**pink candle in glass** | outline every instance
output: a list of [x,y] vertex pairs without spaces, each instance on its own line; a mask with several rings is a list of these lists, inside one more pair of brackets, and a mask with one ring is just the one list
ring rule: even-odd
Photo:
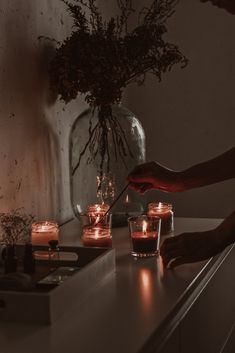
[[128,218],[129,229],[132,242],[132,246],[133,250],[131,254],[136,257],[147,257],[154,256],[158,255],[159,251],[160,231],[161,220],[159,217],[142,215],[141,216],[133,217]]
[[105,227],[101,225],[96,225],[98,226],[84,226],[83,229],[82,241],[84,246],[99,247],[111,247],[112,245],[111,229],[109,227]]
[[49,241],[52,240],[58,240],[59,234],[59,230],[58,225],[56,222],[48,221],[43,221],[39,222],[36,222],[32,224],[31,240],[33,245],[48,245]]
[[157,216],[161,218],[161,234],[164,235],[170,234],[174,229],[173,213],[172,208],[172,204],[168,203],[156,202],[158,203],[150,203],[148,206],[148,215],[151,216]]
[[108,210],[109,209],[109,205],[107,204],[92,204],[87,207],[87,216],[89,217],[90,223],[91,224],[97,224],[100,220],[101,222],[99,223],[103,223],[103,218]]

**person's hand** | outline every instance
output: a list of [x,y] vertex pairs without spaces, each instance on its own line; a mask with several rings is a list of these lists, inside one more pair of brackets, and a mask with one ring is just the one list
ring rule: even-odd
[[158,189],[166,192],[170,192],[183,191],[183,186],[180,181],[180,173],[167,168],[155,162],[149,162],[136,166],[133,170],[128,176],[127,179],[130,184],[130,188],[142,193],[149,189]]
[[209,2],[218,7],[221,8],[225,9],[227,11],[232,14],[235,14],[235,4],[234,0],[200,0],[200,2],[204,3]]
[[189,233],[185,233],[165,239],[160,249],[160,254],[161,254],[164,266],[172,268],[180,265],[186,263],[190,263],[199,261],[207,259],[217,254],[222,251],[225,247],[221,241],[221,237],[217,229],[214,229],[209,231]]

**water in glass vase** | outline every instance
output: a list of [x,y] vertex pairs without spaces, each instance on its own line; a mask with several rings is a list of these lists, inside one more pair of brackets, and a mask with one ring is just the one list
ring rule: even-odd
[[[79,218],[81,214],[86,213],[88,205],[100,203],[111,204],[125,186],[128,173],[137,165],[145,162],[145,135],[141,124],[134,114],[119,105],[111,105],[109,113],[102,118],[103,111],[97,108],[92,111],[88,110],[81,114],[76,120],[72,127],[70,135],[70,164],[71,200],[75,215]],[[127,217],[142,214],[145,208],[145,200],[143,196],[129,189],[122,196],[112,209],[113,219],[113,225],[118,226],[127,225]]]

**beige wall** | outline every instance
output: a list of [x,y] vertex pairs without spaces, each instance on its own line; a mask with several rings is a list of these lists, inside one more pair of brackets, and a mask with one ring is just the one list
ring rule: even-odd
[[[34,213],[38,218],[55,218],[64,220],[71,215],[69,187],[68,152],[68,137],[71,125],[75,118],[86,106],[81,97],[66,106],[60,102],[52,102],[48,94],[47,86],[46,65],[50,56],[51,49],[48,41],[38,40],[38,36],[46,36],[61,40],[69,33],[70,25],[62,3],[58,0],[2,0],[0,6],[0,167],[0,211],[8,211],[13,208],[24,207],[26,212]],[[151,76],[143,87],[130,87],[125,93],[124,103],[137,114],[144,125],[147,137],[148,160],[155,159],[171,167],[180,169],[213,156],[234,145],[235,133],[235,106],[234,91],[235,69],[235,48],[234,44],[235,18],[219,10],[195,0],[181,0],[176,13],[170,22],[169,38],[178,43],[190,60],[190,64],[185,70],[173,69],[172,73],[165,75],[163,82],[159,84]],[[167,195],[168,199],[174,202],[176,214],[189,216],[222,217],[234,208],[235,182],[227,182],[222,184],[175,196]],[[154,193],[148,197],[164,199],[165,195]],[[110,1],[105,0],[111,13]]]
[[[173,68],[172,73],[164,75],[162,83],[158,83],[154,77],[148,77],[144,87],[132,87],[128,89],[129,108],[137,114],[142,122],[146,132],[147,150],[147,160],[156,160],[172,168],[183,169],[193,164],[213,157],[225,151],[235,145],[235,100],[234,96],[235,86],[235,17],[208,4],[203,4],[195,0],[181,0],[176,12],[169,22],[168,40],[178,44],[184,53],[191,61],[186,69]],[[148,193],[149,200],[156,199],[172,201],[177,215],[199,217],[223,217],[235,209],[235,180],[176,195],[168,195],[157,192]]]
[[71,214],[69,194],[68,145],[68,136],[71,124],[74,119],[86,105],[79,99],[67,106],[59,102],[53,102],[48,94],[46,68],[52,49],[52,43],[44,39],[38,40],[38,36],[46,36],[59,40],[64,39],[69,32],[70,26],[61,1],[49,0],[34,1],[30,0],[2,0],[0,7],[0,143],[0,211],[8,211],[14,208],[21,207],[40,218],[48,218],[65,219]]

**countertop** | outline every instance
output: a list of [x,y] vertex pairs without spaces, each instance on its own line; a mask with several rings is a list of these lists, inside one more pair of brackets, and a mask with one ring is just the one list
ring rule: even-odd
[[[167,270],[163,268],[161,258],[135,259],[130,255],[131,245],[127,228],[115,228],[113,232],[113,246],[116,252],[116,271],[101,281],[95,289],[88,293],[86,299],[75,307],[72,311],[68,310],[57,322],[50,326],[9,323],[0,322],[0,353],[35,353],[39,352],[52,353],[121,353],[151,352],[151,347],[161,343],[190,305],[201,289],[231,251],[231,247],[227,248],[223,253],[209,260],[196,263],[183,265],[173,270]],[[175,218],[175,235],[183,232],[207,230],[217,226],[221,221],[217,219],[207,219]],[[61,242],[65,245],[80,244],[80,231],[77,220],[62,227]]]

